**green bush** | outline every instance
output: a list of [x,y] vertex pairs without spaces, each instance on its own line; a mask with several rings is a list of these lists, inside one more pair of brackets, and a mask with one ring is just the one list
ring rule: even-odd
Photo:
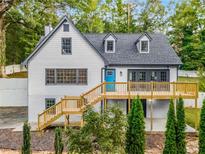
[[72,152],[77,153],[92,153],[97,151],[109,153],[121,153],[120,150],[124,148],[125,133],[125,129],[126,123],[125,116],[120,109],[116,108],[112,108],[107,110],[103,113],[101,114],[97,112],[94,111],[92,107],[87,107],[86,111],[84,112],[83,117],[85,124],[80,130],[76,130],[69,128],[68,133],[68,151],[72,153]]
[[62,132],[61,128],[56,128],[55,131],[55,138],[54,142],[55,154],[62,154],[64,145],[63,146],[62,137]]
[[30,124],[29,126],[28,122],[25,122],[23,126],[23,141],[22,150],[22,154],[30,154],[31,152],[31,146],[30,139],[31,141],[30,128]]
[[203,105],[201,111],[200,119],[199,134],[199,154],[205,154],[205,100],[203,100]]
[[136,100],[135,98],[132,103],[132,107],[131,110],[128,115],[128,126],[126,134],[126,153],[133,154],[144,154],[145,146],[145,128],[144,115],[141,101],[140,100],[138,96]]
[[174,105],[172,98],[170,101],[168,114],[167,117],[166,129],[165,136],[166,137],[165,142],[165,146],[163,152],[163,154],[177,154],[176,139],[176,121]]
[[185,131],[186,127],[185,118],[184,103],[183,99],[182,98],[179,98],[178,102],[177,100],[177,112],[176,116],[177,115],[176,136],[177,153],[178,154],[186,154],[186,142],[185,140],[186,136]]

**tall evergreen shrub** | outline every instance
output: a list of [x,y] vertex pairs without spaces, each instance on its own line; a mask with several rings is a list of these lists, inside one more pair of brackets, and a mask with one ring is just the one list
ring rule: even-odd
[[133,102],[131,110],[129,114],[128,115],[128,126],[126,134],[126,153],[133,154],[144,154],[145,146],[145,126],[143,110],[141,101],[140,100],[138,96],[137,99],[134,99]]
[[205,154],[205,100],[203,100],[203,105],[201,111],[200,119],[199,134],[199,154]]
[[64,145],[63,146],[62,135],[62,129],[60,128],[56,128],[55,131],[55,141],[54,142],[55,154],[62,154]]
[[177,115],[176,113],[177,118],[177,122],[176,125],[177,123],[176,132],[176,140],[177,150],[177,154],[186,154],[186,143],[185,138],[186,136],[185,131],[186,127],[185,118],[184,103],[183,99],[182,98],[179,98],[178,102],[177,100]]
[[170,101],[168,114],[167,119],[166,127],[165,138],[166,136],[165,142],[165,146],[163,152],[163,154],[177,154],[176,139],[176,120],[174,106],[173,100],[171,99]]
[[31,154],[31,146],[30,139],[31,141],[30,128],[30,124],[29,126],[28,122],[25,122],[23,126],[23,141],[22,150],[22,154]]

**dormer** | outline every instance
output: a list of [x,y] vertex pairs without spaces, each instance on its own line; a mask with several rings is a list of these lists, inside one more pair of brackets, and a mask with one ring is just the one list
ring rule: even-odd
[[116,49],[116,45],[117,39],[115,35],[111,33],[107,34],[103,40],[105,53],[115,53]]
[[149,53],[150,49],[150,41],[153,39],[146,33],[142,34],[137,40],[136,43],[135,43],[140,54],[141,53]]

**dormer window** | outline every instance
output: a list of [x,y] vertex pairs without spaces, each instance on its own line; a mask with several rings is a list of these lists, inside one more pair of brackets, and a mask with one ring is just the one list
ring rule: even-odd
[[107,52],[113,52],[114,46],[114,41],[110,40],[108,41],[107,42]]
[[141,40],[140,43],[140,52],[143,53],[148,53],[149,51],[149,41],[147,40]]

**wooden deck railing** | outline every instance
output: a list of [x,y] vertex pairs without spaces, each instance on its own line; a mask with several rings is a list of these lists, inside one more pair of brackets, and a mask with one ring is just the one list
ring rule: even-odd
[[182,97],[186,99],[196,99],[198,96],[198,84],[196,83],[169,82],[168,82],[103,82],[92,89],[85,93],[80,96],[66,96],[58,103],[49,108],[38,115],[38,128],[41,130],[45,128],[64,114],[81,114],[87,105],[93,105],[99,102],[104,99],[132,99],[138,95],[143,99],[168,99],[173,98],[173,99],[177,98]]

